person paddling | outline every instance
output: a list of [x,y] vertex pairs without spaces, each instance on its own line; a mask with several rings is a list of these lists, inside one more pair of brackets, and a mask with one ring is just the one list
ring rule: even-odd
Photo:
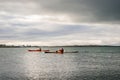
[[39,50],[40,51],[42,51],[40,47]]
[[58,53],[63,54],[64,53],[64,49],[62,48],[61,48],[55,52]]

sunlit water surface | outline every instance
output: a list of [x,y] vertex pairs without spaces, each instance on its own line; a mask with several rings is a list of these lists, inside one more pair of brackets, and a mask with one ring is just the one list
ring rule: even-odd
[[[51,54],[53,53],[48,54],[37,52],[29,52],[26,50],[31,49],[36,49],[34,48],[0,48],[0,80],[120,80],[120,47],[64,47],[65,51],[79,51],[79,53],[73,53],[55,54]],[[44,49],[49,49],[53,51],[57,50],[60,47],[41,47]]]

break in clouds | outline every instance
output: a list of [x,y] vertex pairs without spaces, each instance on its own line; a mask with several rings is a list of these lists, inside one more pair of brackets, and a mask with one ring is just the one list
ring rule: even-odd
[[102,45],[100,44],[107,45],[120,45],[120,37],[119,39],[120,30],[119,25],[120,27],[120,9],[119,11],[120,5],[119,6],[120,2],[119,0],[49,0],[51,1],[45,0],[0,0],[0,43],[13,44],[19,44],[23,43],[23,44],[44,45],[60,45],[58,44],[65,45],[78,45],[97,44]]

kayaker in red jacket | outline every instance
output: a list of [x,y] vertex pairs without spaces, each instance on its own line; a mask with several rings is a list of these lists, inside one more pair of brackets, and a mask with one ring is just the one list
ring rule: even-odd
[[64,53],[64,49],[62,48],[61,48],[55,52],[58,53],[63,54]]
[[41,50],[43,49],[39,48],[40,51],[43,51]]

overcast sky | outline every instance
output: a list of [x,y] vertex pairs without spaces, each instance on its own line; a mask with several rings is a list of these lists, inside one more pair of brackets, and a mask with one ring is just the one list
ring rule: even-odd
[[36,45],[41,45],[39,46],[47,45],[51,46],[56,45],[120,45],[120,0],[0,0],[0,44],[12,44],[19,45],[23,44]]

